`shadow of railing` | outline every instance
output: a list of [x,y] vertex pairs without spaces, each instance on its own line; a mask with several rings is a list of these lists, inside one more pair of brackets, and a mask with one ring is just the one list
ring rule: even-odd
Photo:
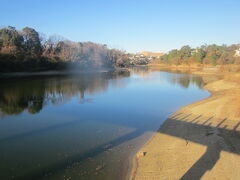
[[180,113],[172,116],[160,127],[159,132],[165,134],[186,140],[186,147],[190,141],[191,142],[197,143],[207,147],[205,153],[200,157],[198,161],[194,163],[190,169],[179,179],[183,180],[200,179],[206,172],[212,169],[220,158],[220,153],[223,151],[239,155],[240,153],[240,122],[230,120],[226,118],[222,119],[218,119],[213,117],[205,117],[201,115],[185,114]]

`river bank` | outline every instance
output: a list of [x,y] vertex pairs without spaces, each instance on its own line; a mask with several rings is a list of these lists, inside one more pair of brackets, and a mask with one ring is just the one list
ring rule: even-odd
[[19,77],[19,78],[23,77],[27,77],[44,76],[49,76],[66,75],[72,75],[87,74],[104,73],[110,72],[119,73],[130,73],[129,69],[125,68],[94,68],[96,69],[76,70],[57,70],[47,71],[29,72],[20,72],[2,73],[0,71],[0,78],[14,78]]
[[240,65],[231,64],[223,65],[215,65],[217,66],[212,65],[194,64],[189,65],[185,64],[181,65],[177,65],[159,64],[148,64],[147,67],[154,70],[164,70],[177,71],[187,73],[197,74],[202,75],[221,75],[225,74],[232,73],[240,72]]
[[[139,180],[166,179],[234,179],[239,179],[240,173],[237,169],[240,168],[240,118],[240,73],[229,73],[224,71],[220,73],[223,77],[219,80],[210,81],[206,80],[205,89],[211,92],[211,96],[205,99],[186,106],[180,109],[169,117],[151,139],[140,150],[136,155],[134,159],[135,163],[130,180],[131,179]],[[217,71],[211,68],[206,71],[198,68],[189,73],[206,75],[213,74]]]

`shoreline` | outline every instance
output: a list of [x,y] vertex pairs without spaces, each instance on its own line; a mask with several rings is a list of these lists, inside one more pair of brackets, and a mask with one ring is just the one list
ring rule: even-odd
[[[240,119],[240,92],[240,74],[234,73],[225,73],[225,77],[220,80],[216,80],[208,83],[203,87],[210,92],[210,96],[206,98],[183,107],[172,114],[161,126],[157,132],[150,138],[148,142],[141,147],[132,160],[133,166],[132,166],[130,179],[183,179],[201,178],[206,179],[212,178],[235,179],[240,176],[240,174],[230,168],[226,168],[224,164],[234,165],[236,168],[240,168],[240,158],[238,157],[240,153],[240,144],[236,142],[240,139],[239,133],[240,129],[239,125]],[[197,71],[193,71],[192,74],[199,74],[206,75],[205,72]],[[208,118],[212,124],[204,125]],[[205,163],[208,168],[199,168]],[[194,119],[198,119],[196,123],[192,123]],[[206,74],[216,74],[212,72]],[[198,133],[192,132],[193,129]],[[222,174],[220,170],[224,172]]]
[[151,132],[151,134],[145,135],[145,139],[146,138],[149,140],[144,140],[146,141],[134,149],[134,152],[131,152],[131,153],[127,161],[127,164],[128,168],[126,168],[126,172],[123,179],[132,179],[132,176],[133,172],[137,167],[137,162],[135,158],[136,152],[137,154],[139,150],[144,146],[149,143],[154,136],[156,132]]
[[45,76],[56,76],[73,75],[88,74],[103,73],[110,72],[121,73],[128,72],[130,71],[126,68],[101,68],[97,69],[79,70],[51,70],[47,71],[29,72],[20,72],[2,73],[0,71],[0,79],[7,78],[15,78],[28,77]]
[[[142,149],[154,141],[156,135],[157,135],[160,128],[159,128],[158,130],[154,132],[151,138],[139,149],[132,158],[132,165],[130,165],[131,169],[131,170],[128,176],[127,175],[127,179],[132,180],[134,180],[137,173],[137,170],[139,166],[138,159],[140,157],[145,155],[143,155],[144,151]],[[180,109],[172,113],[165,121],[166,121],[172,116],[180,110],[181,108]],[[206,99],[212,96],[212,94],[210,91],[210,96],[206,98],[204,99]],[[196,102],[202,101],[200,100]],[[159,126],[161,127],[163,125]]]
[[151,142],[154,138],[154,137],[156,134],[158,130],[155,133],[154,131],[152,135],[147,142],[142,145],[142,147],[140,147],[138,151],[135,152],[137,153],[132,153],[134,154],[130,157],[129,162],[129,166],[131,170],[129,171],[128,172],[126,177],[128,177],[125,179],[130,180],[134,180],[136,173],[137,173],[138,165],[137,155],[141,149],[150,143],[151,143]]

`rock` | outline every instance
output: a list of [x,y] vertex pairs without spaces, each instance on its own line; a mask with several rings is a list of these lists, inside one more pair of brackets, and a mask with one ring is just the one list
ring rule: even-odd
[[105,167],[105,163],[101,164],[103,165],[98,165],[95,170],[98,171],[99,171]]
[[137,153],[137,158],[139,158],[143,156],[146,156],[147,152],[143,151],[141,151]]

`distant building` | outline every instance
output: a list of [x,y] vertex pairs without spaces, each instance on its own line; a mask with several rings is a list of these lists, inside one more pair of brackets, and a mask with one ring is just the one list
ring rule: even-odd
[[240,48],[236,50],[235,51],[234,57],[240,57]]
[[194,49],[191,51],[191,55],[196,54],[194,53],[198,53],[199,50],[198,49]]

